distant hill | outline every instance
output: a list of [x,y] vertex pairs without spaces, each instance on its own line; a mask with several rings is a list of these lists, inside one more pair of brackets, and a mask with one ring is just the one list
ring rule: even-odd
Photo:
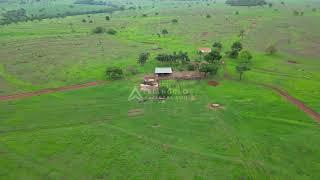
[[227,4],[231,5],[232,6],[259,6],[267,4],[268,3],[264,0],[227,0],[226,3]]

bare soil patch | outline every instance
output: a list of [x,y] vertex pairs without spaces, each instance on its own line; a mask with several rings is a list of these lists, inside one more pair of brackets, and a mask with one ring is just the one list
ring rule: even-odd
[[197,71],[182,71],[178,72],[173,72],[171,76],[163,77],[158,77],[157,79],[161,80],[168,79],[185,80],[196,80],[203,79],[205,76],[205,74]]
[[160,128],[161,127],[160,124],[155,124],[150,127],[154,128]]
[[139,116],[144,114],[144,109],[132,109],[128,111],[128,117],[134,117]]
[[224,108],[221,104],[211,103],[209,105],[208,103],[208,108],[212,110],[215,110],[224,109]]
[[298,62],[293,60],[288,60],[287,62],[291,64],[298,64]]
[[209,34],[209,32],[203,32],[202,31],[201,36],[208,36]]
[[215,87],[219,85],[219,82],[214,81],[210,81],[209,80],[208,85],[213,86]]

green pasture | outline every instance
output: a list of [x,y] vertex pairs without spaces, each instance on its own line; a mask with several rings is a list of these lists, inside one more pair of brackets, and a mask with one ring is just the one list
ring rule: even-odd
[[[206,81],[195,82],[192,86],[182,85],[186,89],[190,88],[194,93],[195,99],[186,99],[182,100],[170,99],[163,102],[159,102],[150,100],[143,103],[127,100],[130,93],[136,82],[123,80],[92,88],[31,98],[9,102],[1,102],[1,128],[0,149],[3,155],[0,165],[1,169],[1,175],[10,179],[59,179],[64,177],[89,179],[93,178],[118,179],[128,178],[137,179],[145,178],[158,179],[176,178],[181,179],[210,178],[215,177],[219,179],[230,178],[242,178],[265,179],[272,177],[283,179],[312,179],[317,177],[319,165],[316,158],[319,153],[319,147],[316,142],[319,138],[319,126],[294,106],[289,104],[275,93],[253,85],[227,81],[222,81],[220,86],[216,87],[208,86]],[[137,116],[129,116],[127,112],[133,109],[143,109],[144,113]],[[216,110],[211,110],[207,107],[209,103],[220,103],[224,109]]]

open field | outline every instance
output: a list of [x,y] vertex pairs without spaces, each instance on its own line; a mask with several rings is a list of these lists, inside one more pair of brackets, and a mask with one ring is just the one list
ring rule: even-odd
[[[65,176],[72,178],[110,178],[114,177],[123,178],[163,178],[174,177],[179,178],[208,177],[224,177],[235,178],[239,177],[254,178],[272,176],[285,179],[296,178],[315,178],[319,176],[318,171],[319,166],[316,157],[319,152],[319,146],[315,143],[319,137],[319,125],[307,117],[294,106],[289,104],[273,92],[255,86],[226,81],[221,81],[222,86],[215,87],[207,86],[206,82],[201,82],[193,89],[196,100],[168,100],[164,103],[148,101],[144,103],[128,102],[127,98],[131,90],[127,81],[123,81],[102,86],[82,90],[35,97],[19,101],[7,102],[1,102],[1,124],[1,143],[2,161],[1,165],[2,175],[14,178],[24,177],[33,178],[61,178]],[[127,113],[132,109],[144,109],[144,114],[136,117],[128,117]],[[207,107],[208,103],[222,103],[225,109],[214,111]],[[303,140],[308,136],[308,141]],[[259,99],[253,97],[257,95]]]
[[[0,100],[0,179],[95,179],[316,179],[320,177],[320,143],[320,124],[268,86],[281,89],[311,108],[316,113],[320,113],[320,21],[320,3],[315,1],[285,0],[285,6],[274,0],[272,7],[232,7],[225,4],[223,0],[214,1],[154,1],[144,0],[112,1],[111,2],[126,9],[109,13],[88,14],[16,23],[0,26],[0,97],[27,92],[40,92],[44,89],[49,91],[38,96],[25,96]],[[134,88],[140,84],[144,76],[153,73],[156,66],[173,67],[174,71],[186,70],[185,63],[165,63],[155,60],[159,53],[187,52],[192,62],[204,61],[196,50],[201,47],[211,47],[213,43],[219,41],[223,44],[222,52],[224,65],[215,76],[209,75],[204,80],[161,80],[159,85],[167,87],[173,92],[169,99],[159,101],[157,95],[142,94],[143,97],[156,96],[144,101],[129,101],[128,99]],[[28,14],[51,14],[97,10],[111,7],[96,5],[80,5],[71,0],[43,1],[33,4],[20,4],[16,1],[0,1],[0,13],[21,8],[25,8]],[[240,81],[236,69],[238,61],[227,56],[234,41],[240,41],[253,55],[251,70],[245,73],[244,79]],[[118,66],[124,70],[124,78],[95,86],[94,82],[106,81],[106,67]],[[139,53],[150,52],[150,58],[144,66],[137,65]],[[115,35],[106,33],[94,34],[93,29],[97,27],[117,30]],[[274,44],[278,53],[267,56],[265,49]],[[220,109],[211,109],[207,106],[212,103],[221,104]],[[293,10],[304,11],[303,16],[293,16]],[[218,81],[219,86],[209,86],[207,81]],[[163,29],[168,29],[168,35],[159,35]],[[239,37],[240,30],[244,30],[243,38]],[[76,84],[92,84],[81,87]],[[71,87],[70,92],[63,89]]]

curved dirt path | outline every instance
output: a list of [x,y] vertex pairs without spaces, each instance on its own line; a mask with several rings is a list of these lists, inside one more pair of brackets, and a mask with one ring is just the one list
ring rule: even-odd
[[265,84],[261,84],[262,86],[267,87],[273,90],[286,99],[290,102],[295,105],[301,110],[305,112],[307,114],[312,118],[318,122],[320,123],[320,114],[311,108],[306,105],[301,101],[290,95],[285,91],[277,87],[270,85]]
[[91,82],[83,84],[72,85],[68,86],[64,86],[56,88],[46,89],[30,92],[21,93],[10,95],[0,96],[0,101],[7,101],[20,99],[29,97],[36,96],[44,94],[49,94],[57,92],[72,90],[82,89],[85,88],[99,85],[103,83],[105,83],[105,81],[94,81],[96,82]]
[[[276,92],[281,96],[288,100],[290,102],[295,105],[301,110],[303,111],[313,119],[318,122],[320,123],[320,114],[305,104],[303,102],[292,96],[287,92],[273,85],[261,83],[253,82],[249,82],[251,83],[262,86],[266,88],[270,89]],[[224,71],[224,78],[230,80],[235,80],[235,79],[231,77],[228,71],[228,69],[224,61],[223,67]]]

